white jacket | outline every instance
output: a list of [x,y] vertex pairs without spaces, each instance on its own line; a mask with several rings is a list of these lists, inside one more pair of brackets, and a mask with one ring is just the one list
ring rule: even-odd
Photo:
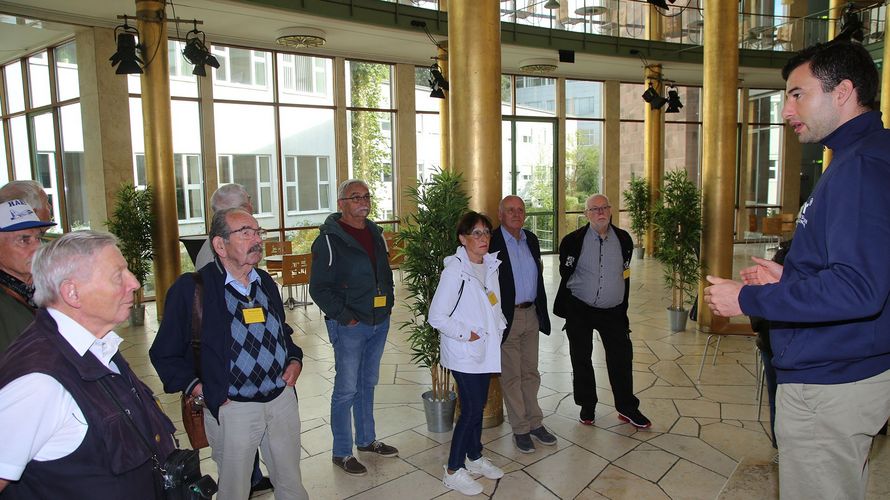
[[[445,267],[443,271],[429,310],[429,324],[440,332],[440,364],[449,369],[465,373],[501,373],[500,349],[502,336],[506,323],[500,304],[501,297],[498,276],[498,268],[501,262],[494,254],[486,254],[482,259],[487,268],[484,283],[480,282],[471,265],[465,248],[461,245],[454,255],[444,259]],[[471,332],[475,332],[481,338],[469,343]],[[487,292],[492,292],[497,301],[492,305]]]

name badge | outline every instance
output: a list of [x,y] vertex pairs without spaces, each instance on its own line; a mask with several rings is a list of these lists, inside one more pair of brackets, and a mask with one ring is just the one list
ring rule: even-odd
[[387,303],[387,299],[385,295],[376,295],[378,296],[374,296],[374,306],[375,308],[379,308],[386,307]]
[[489,301],[492,306],[496,305],[498,303],[498,299],[496,295],[495,295],[493,291],[488,291],[487,295]]
[[246,324],[263,323],[265,322],[265,316],[262,308],[258,307],[253,308],[246,308],[242,310],[243,317]]
[[625,269],[623,273],[623,277],[624,279],[628,279],[630,276],[631,272],[629,268],[627,269]]

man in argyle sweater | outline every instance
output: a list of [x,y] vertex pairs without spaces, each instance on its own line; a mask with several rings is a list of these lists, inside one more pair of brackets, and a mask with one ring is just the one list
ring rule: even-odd
[[282,301],[275,283],[267,273],[255,267],[262,257],[263,230],[249,213],[240,208],[217,211],[212,218],[210,239],[217,259],[197,272],[203,284],[200,370],[196,369],[191,344],[191,322],[196,284],[195,278],[189,274],[181,276],[168,291],[163,320],[149,354],[167,392],[182,392],[203,397],[206,407],[204,419],[207,435],[219,473],[219,500],[248,499],[253,458],[259,446],[274,485],[276,499],[308,499],[308,494],[302,485],[300,469],[300,421],[295,384],[302,368],[302,350],[291,341],[292,328],[286,324]]

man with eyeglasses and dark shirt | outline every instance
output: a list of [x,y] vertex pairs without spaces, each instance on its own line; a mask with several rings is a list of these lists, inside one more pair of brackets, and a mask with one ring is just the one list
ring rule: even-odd
[[31,261],[40,244],[40,240],[47,228],[56,224],[41,220],[29,204],[21,200],[0,201],[0,354],[5,352],[7,348],[33,320],[37,309],[33,301],[34,289],[32,284]]
[[[356,476],[366,475],[368,469],[353,456],[353,444],[361,451],[388,457],[398,456],[398,450],[376,439],[373,411],[375,387],[378,383],[380,362],[386,342],[394,300],[392,272],[389,263],[388,252],[381,228],[367,218],[372,204],[369,187],[363,180],[349,179],[340,184],[338,191],[338,212],[331,214],[320,228],[320,233],[312,246],[312,263],[309,292],[325,315],[325,322],[334,351],[336,373],[331,404],[331,425],[333,436],[333,463],[348,474]],[[352,419],[356,427],[353,437]]]
[[598,401],[592,359],[593,329],[599,332],[605,354],[608,374],[619,419],[638,428],[649,428],[652,422],[639,411],[639,400],[633,393],[632,359],[633,355],[627,311],[630,285],[630,264],[634,244],[629,234],[611,223],[611,206],[608,198],[601,194],[594,194],[587,199],[585,213],[589,223],[564,237],[559,246],[559,268],[561,279],[554,305],[554,314],[566,319],[565,328],[569,343],[573,375],[574,402],[581,407],[579,421],[585,425],[593,425],[595,418],[595,408]]
[[149,355],[167,393],[182,392],[196,397],[203,396],[205,430],[219,473],[219,500],[246,499],[250,493],[252,464],[260,447],[278,499],[306,500],[308,495],[302,484],[300,466],[300,419],[295,384],[302,369],[302,351],[291,339],[292,329],[285,321],[284,307],[276,284],[266,272],[256,267],[262,257],[264,231],[248,212],[241,208],[217,210],[212,219],[210,237],[216,259],[197,272],[201,283],[200,377],[195,365],[191,343],[193,314],[197,279],[190,274],[182,275],[168,291],[163,318]]

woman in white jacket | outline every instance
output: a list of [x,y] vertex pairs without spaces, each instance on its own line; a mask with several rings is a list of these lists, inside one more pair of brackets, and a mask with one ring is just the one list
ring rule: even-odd
[[498,271],[500,262],[494,254],[487,254],[493,225],[485,215],[475,212],[467,212],[457,225],[457,236],[461,245],[453,256],[448,256],[429,311],[429,323],[440,332],[440,365],[450,369],[457,383],[461,406],[461,412],[453,433],[449,458],[442,484],[466,495],[475,495],[484,491],[482,486],[471,475],[483,475],[490,479],[500,479],[505,473],[483,456],[481,439],[483,408],[487,398],[490,374],[500,372],[500,345],[506,322],[501,310]]

